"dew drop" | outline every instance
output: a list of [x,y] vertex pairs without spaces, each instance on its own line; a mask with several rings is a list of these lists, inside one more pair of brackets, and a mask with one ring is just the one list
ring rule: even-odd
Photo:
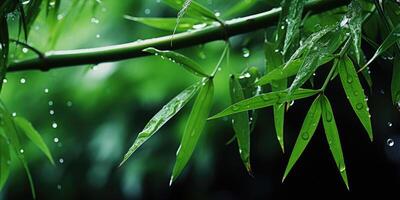
[[356,108],[359,110],[363,109],[364,105],[362,103],[358,103],[357,105],[356,103]]
[[23,154],[24,153],[24,149],[20,149],[20,153]]
[[96,34],[96,38],[100,38],[102,36],[100,34]]
[[240,107],[237,105],[233,105],[232,108],[233,111],[238,111]]
[[44,91],[44,93],[47,93],[45,94],[49,93],[49,89],[47,88],[45,88]]
[[62,158],[60,158],[59,161],[60,164],[63,164],[64,163],[64,159]]
[[59,141],[59,138],[56,137],[52,140],[56,143],[60,142]]
[[147,9],[144,10],[144,12],[147,16],[148,15],[151,13],[151,10],[147,8]]
[[25,84],[26,83],[26,79],[25,78],[21,78],[20,81],[21,84]]
[[101,21],[95,17],[92,17],[91,19],[91,23],[97,24]]
[[248,58],[250,56],[250,52],[249,49],[245,48],[242,48],[242,53],[243,57]]
[[54,102],[50,100],[48,103],[49,106],[53,106],[54,104]]
[[66,103],[68,107],[72,107],[72,101],[67,101],[67,103]]
[[387,124],[390,128],[391,127],[393,126],[392,122],[388,122]]
[[54,110],[50,110],[49,113],[50,115],[54,115],[55,113],[55,111]]
[[55,122],[52,123],[52,128],[56,129],[58,126],[59,125]]
[[303,132],[301,136],[303,140],[308,140],[309,138],[309,134],[306,132],[304,132],[304,134]]
[[28,53],[29,49],[28,51],[28,48],[24,48],[26,47],[22,48],[22,52],[24,53]]
[[63,189],[62,188],[62,187],[59,183],[57,186],[58,191],[59,190]]
[[389,147],[393,147],[394,145],[394,140],[390,138],[388,139],[387,140],[387,144]]
[[14,111],[12,114],[12,117],[16,117],[17,115],[16,111],[15,113]]

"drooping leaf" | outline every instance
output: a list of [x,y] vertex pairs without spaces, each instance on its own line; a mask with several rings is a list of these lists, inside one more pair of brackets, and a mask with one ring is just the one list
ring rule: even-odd
[[151,47],[143,50],[145,52],[146,52],[159,56],[163,58],[166,58],[171,61],[180,65],[190,72],[197,76],[204,77],[210,77],[202,68],[201,66],[191,59],[181,54],[171,51],[166,50],[166,51],[159,50]]
[[282,181],[283,182],[291,170],[292,168],[299,158],[304,151],[315,132],[316,128],[317,128],[321,117],[321,112],[322,112],[321,108],[320,97],[319,95],[314,101],[309,110],[305,118],[299,134],[297,138],[296,142],[289,159],[284,175]]
[[[238,113],[231,116],[232,120],[232,124],[238,144],[240,156],[248,172],[251,173],[250,154],[250,131],[249,116],[248,112],[241,112],[243,113]],[[230,80],[230,93],[232,105],[233,104],[243,100],[245,98],[243,90],[241,85],[238,79],[233,75],[231,75]]]
[[[283,58],[282,54],[278,51],[277,50],[277,44],[266,41],[265,44],[265,49],[266,67],[267,73],[272,71],[276,69],[282,65],[283,63]],[[274,121],[275,129],[278,141],[279,141],[282,150],[284,153],[284,122],[285,106],[279,105],[273,105]],[[282,79],[277,81],[272,81],[271,88],[272,91],[279,91],[283,90],[287,88],[287,81],[286,79]]]
[[[242,87],[245,99],[253,97],[260,94],[262,92],[262,88],[258,86],[254,85],[255,81],[259,79],[260,78],[260,74],[258,68],[254,67],[249,67],[249,68],[242,72],[240,76],[239,75],[239,80],[240,84]],[[257,110],[253,110],[249,112],[250,126],[250,133],[254,130],[258,116],[258,112]]]
[[149,139],[166,123],[180,111],[190,100],[198,90],[201,84],[199,82],[191,86],[184,90],[171,100],[154,116],[150,120],[146,125],[144,129],[139,133],[133,144],[128,151],[124,156],[123,160],[120,164],[120,166],[127,161],[130,156],[142,145]]
[[[287,54],[286,53],[294,38],[298,36],[296,35],[299,34],[299,29],[303,11],[305,2],[307,2],[303,0],[291,0],[289,1],[285,1],[289,3],[288,12],[288,14],[285,19],[286,28],[286,32],[283,49],[283,54]],[[282,27],[277,27],[280,28]]]
[[[8,59],[9,45],[9,37],[7,21],[5,17],[0,17],[0,77],[2,81],[5,76],[5,72],[6,73]],[[1,89],[2,83],[0,83],[0,91]]]
[[392,99],[394,104],[400,104],[400,55],[398,52],[394,58],[393,69],[392,76],[391,89]]
[[[204,22],[210,20],[219,21],[218,17],[212,11],[198,3],[194,1],[191,1],[190,6],[187,7],[187,9],[185,9],[185,14],[188,16],[202,20]],[[175,9],[180,11],[184,6],[185,2],[185,0],[163,0],[164,3]]]
[[13,150],[17,156],[17,157],[21,163],[25,171],[29,181],[33,198],[36,199],[36,196],[35,189],[32,177],[27,163],[23,155],[24,151],[21,144],[19,136],[17,132],[16,127],[12,118],[10,114],[6,108],[3,102],[0,100],[0,114],[3,118],[2,119],[4,123],[3,128],[6,133],[11,145]]
[[17,130],[19,130],[23,133],[40,149],[47,157],[54,166],[54,163],[55,165],[54,160],[48,147],[44,141],[42,137],[35,129],[29,121],[21,117],[14,117],[14,122],[17,128]]
[[209,120],[219,118],[237,113],[243,112],[245,111],[263,108],[275,105],[276,104],[282,104],[286,102],[292,101],[309,97],[314,95],[320,92],[319,90],[301,89],[295,91],[293,95],[291,95],[289,99],[287,91],[283,91],[273,92],[261,94],[251,98],[249,98],[234,104],[213,116],[209,118]]
[[400,41],[400,24],[398,24],[391,32],[386,38],[376,51],[372,57],[363,68],[364,68],[369,65],[373,61],[384,52],[386,51],[393,45],[397,42]]
[[213,97],[214,93],[214,85],[212,79],[207,79],[203,81],[203,84],[195,101],[191,112],[188,119],[182,138],[181,143],[177,151],[176,159],[171,178],[170,183],[171,185],[181,173],[187,164],[194,150],[206,123],[209,114],[212,106]]
[[330,32],[326,34],[318,40],[313,43],[307,50],[305,55],[304,60],[298,71],[296,76],[289,89],[289,95],[294,91],[299,88],[311,77],[318,67],[319,58],[323,56],[332,54],[337,50],[347,37],[345,33],[342,29],[335,29]]
[[[162,30],[171,31],[173,31],[176,23],[176,19],[174,18],[151,18],[133,17],[128,15],[124,15],[124,18],[130,20],[149,26],[155,28]],[[196,27],[204,27],[208,25],[207,23],[199,22],[198,20],[191,18],[181,18],[179,23],[176,28],[176,31],[180,32],[182,31],[186,31],[192,29],[196,29]]]
[[0,192],[8,179],[10,172],[10,167],[9,163],[11,162],[9,146],[7,143],[7,139],[5,134],[3,128],[0,128],[0,133],[1,131],[0,138]]
[[371,141],[373,140],[373,136],[370,116],[369,109],[366,101],[366,97],[363,89],[354,66],[352,62],[349,57],[346,55],[338,61],[338,69],[341,81],[347,97],[353,109],[366,130],[368,134]]
[[[272,83],[274,81],[280,80],[283,79],[296,75],[300,67],[304,61],[303,57],[295,60],[285,67],[284,66],[285,64],[269,72],[265,75],[260,78],[256,83],[256,84],[260,86]],[[320,66],[325,64],[331,61],[334,57],[333,55],[323,55],[317,59],[319,60],[317,65]]]
[[323,95],[321,100],[322,114],[322,119],[326,137],[332,154],[336,163],[336,165],[347,188],[348,190],[349,188],[347,176],[345,164],[343,155],[339,136],[338,131],[335,120],[331,105],[327,97]]

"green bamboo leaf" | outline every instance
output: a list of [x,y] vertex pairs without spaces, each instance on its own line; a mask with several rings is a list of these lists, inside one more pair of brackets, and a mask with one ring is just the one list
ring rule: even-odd
[[[256,84],[260,86],[272,83],[274,81],[280,80],[283,79],[296,75],[296,74],[304,61],[303,57],[298,59],[296,59],[289,64],[285,67],[284,66],[285,64],[269,72],[265,75],[260,78],[256,83]],[[335,57],[331,54],[327,55],[322,55],[322,56],[318,58],[318,64],[316,65],[320,66],[325,64],[331,61],[331,60]]]
[[[254,67],[249,67],[249,68],[242,72],[239,78],[240,85],[242,86],[245,99],[246,98],[250,98],[260,94],[261,90],[262,90],[261,87],[254,85],[255,81],[259,79],[260,78],[260,74],[258,68]],[[250,125],[250,133],[254,130],[258,116],[258,112],[257,110],[253,110],[249,112]]]
[[145,52],[147,52],[153,54],[162,58],[166,58],[171,61],[180,65],[190,72],[197,76],[204,77],[211,77],[205,72],[204,72],[201,66],[191,59],[181,54],[171,51],[166,50],[166,51],[159,50],[151,47],[143,50]]
[[[265,48],[266,68],[267,72],[271,72],[279,67],[283,64],[283,58],[282,54],[278,51],[276,51],[277,47],[276,43],[272,43],[267,41],[265,43]],[[284,122],[285,106],[279,105],[273,105],[274,121],[275,129],[278,141],[279,141],[282,150],[284,153]],[[271,88],[272,91],[279,91],[283,90],[287,88],[287,81],[286,79],[282,79],[277,81],[272,81]]]
[[10,165],[9,163],[11,162],[9,146],[7,143],[7,139],[4,132],[3,128],[0,128],[1,135],[0,136],[0,192],[8,179],[10,172]]
[[287,91],[280,91],[267,93],[258,95],[244,100],[234,104],[230,106],[222,111],[211,117],[207,120],[215,119],[241,112],[257,109],[268,107],[277,104],[282,104],[286,102],[292,101],[309,97],[314,95],[320,92],[319,90],[301,89],[295,91],[293,95],[289,96]]
[[[130,20],[146,25],[150,27],[156,28],[161,30],[172,31],[174,30],[174,26],[176,25],[176,18],[151,18],[133,17],[128,15],[124,15],[124,18]],[[208,23],[204,23],[192,18],[181,18],[179,23],[176,28],[176,31],[180,32],[190,30],[190,29],[203,28],[208,25]]]
[[[248,112],[238,113],[232,116],[232,124],[238,144],[239,148],[239,152],[243,163],[250,174],[251,174],[250,153],[250,128],[249,117]],[[230,80],[230,93],[232,104],[236,103],[245,99],[243,89],[238,79],[233,75],[231,75]]]
[[395,57],[394,58],[393,68],[392,77],[391,87],[392,99],[394,104],[400,105],[400,53],[397,53]]
[[326,96],[322,96],[321,102],[322,110],[322,119],[326,137],[332,154],[336,163],[338,169],[347,188],[348,190],[349,188],[348,181],[347,177],[345,164],[343,155],[339,136],[337,128],[332,109],[331,105],[327,97]]
[[128,151],[124,156],[123,160],[120,164],[120,166],[127,161],[130,156],[141,146],[149,139],[165,124],[181,110],[190,100],[199,89],[200,85],[200,82],[191,86],[184,90],[171,100],[155,115],[154,115],[139,134],[133,144]]
[[53,29],[58,20],[57,19],[61,3],[61,0],[47,0],[46,5],[46,11],[47,21]]
[[29,121],[21,117],[15,117],[14,120],[14,122],[17,128],[17,130],[19,130],[24,134],[41,150],[47,157],[53,165],[55,165],[54,160],[48,147],[44,141],[42,137],[32,125]]
[[363,69],[371,63],[379,56],[386,51],[393,45],[397,42],[400,41],[400,24],[398,24],[391,32],[386,38],[376,51],[372,57],[363,68]]
[[339,74],[343,87],[353,109],[366,130],[368,134],[371,141],[373,140],[373,136],[370,116],[369,109],[366,101],[366,97],[363,89],[354,66],[352,62],[349,57],[346,55],[338,61],[338,68]]
[[320,97],[319,95],[314,101],[309,110],[305,118],[301,129],[290,157],[283,177],[282,182],[283,182],[301,155],[303,153],[309,142],[313,136],[318,125],[321,117],[321,112],[322,112],[321,108]]
[[[189,6],[184,10],[184,13],[189,16],[195,18],[202,20],[204,22],[211,19],[215,21],[219,21],[219,18],[212,11],[198,3],[194,1],[191,1]],[[164,3],[175,9],[181,11],[185,6],[185,2],[188,0],[163,0]]]
[[6,133],[11,145],[13,150],[17,156],[17,157],[23,166],[29,181],[33,198],[36,199],[36,196],[35,189],[32,177],[27,163],[23,155],[24,151],[21,144],[19,136],[17,132],[16,126],[10,114],[6,108],[3,102],[0,99],[0,116],[2,116],[2,119],[4,123],[3,127],[5,132]]
[[[8,27],[6,17],[0,17],[0,75],[1,81],[4,77],[6,72],[8,58],[9,46],[9,38]],[[0,83],[0,91],[1,89],[2,83]]]
[[30,31],[33,24],[40,12],[41,11],[41,7],[43,0],[31,0],[27,7],[26,12],[27,27],[28,33],[29,35],[29,31]]
[[170,181],[170,186],[181,173],[187,164],[194,150],[206,123],[209,114],[212,106],[213,97],[214,93],[214,85],[212,79],[205,79],[202,84],[203,84],[197,97],[194,103],[193,107],[186,124],[185,130],[182,137],[181,143],[177,151],[176,156],[176,160]]
[[361,6],[358,0],[354,0],[350,3],[349,8],[349,13],[348,13],[350,16],[348,24],[349,28],[352,38],[352,47],[354,50],[355,55],[357,63],[358,64],[360,64],[361,56],[361,37],[362,31],[363,15],[363,11]]
[[305,2],[307,2],[303,0],[292,0],[288,1],[284,1],[288,4],[288,13],[285,19],[286,28],[286,32],[283,49],[283,54],[285,54],[295,38],[296,38],[299,33],[299,29]]
[[344,42],[347,37],[345,33],[342,29],[335,29],[330,32],[326,34],[318,40],[314,42],[306,52],[303,62],[298,71],[296,76],[289,89],[289,95],[294,91],[299,88],[311,77],[313,73],[317,70],[320,57],[333,54],[340,46]]

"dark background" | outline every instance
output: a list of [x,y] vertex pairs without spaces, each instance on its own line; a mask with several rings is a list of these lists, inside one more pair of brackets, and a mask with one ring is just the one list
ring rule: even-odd
[[[131,157],[123,167],[117,168],[118,164],[138,133],[152,116],[170,99],[197,79],[175,65],[154,57],[149,57],[113,63],[54,70],[47,72],[23,72],[8,75],[2,96],[10,110],[29,119],[45,138],[51,149],[56,160],[64,159],[54,167],[31,144],[26,144],[26,150],[35,183],[38,199],[262,199],[326,197],[357,197],[374,194],[379,197],[396,196],[400,183],[400,110],[391,102],[390,87],[392,60],[377,59],[371,66],[371,74],[374,84],[371,90],[362,78],[371,113],[375,140],[371,142],[347,100],[338,78],[329,84],[326,94],[331,101],[340,135],[350,187],[350,192],[346,189],[329,149],[321,124],[305,151],[285,181],[281,183],[282,176],[305,115],[311,104],[312,98],[296,101],[286,115],[285,136],[286,153],[282,154],[274,132],[271,108],[260,110],[256,128],[252,134],[251,158],[254,177],[248,175],[241,162],[236,143],[225,145],[234,133],[228,119],[210,121],[188,166],[176,182],[170,188],[168,184],[181,134],[190,110],[191,103],[186,107]],[[132,41],[170,33],[157,30],[123,19],[122,15],[161,17],[165,16],[174,17],[176,12],[155,1],[105,1],[94,14],[89,9],[77,20],[68,23],[55,49],[69,49],[108,45]],[[213,114],[230,104],[228,93],[227,78],[229,73],[239,73],[246,67],[255,66],[264,71],[263,41],[264,30],[232,38],[231,66],[225,66],[216,80],[216,91]],[[0,199],[32,199],[29,186],[23,171],[16,165],[6,186],[0,194]],[[198,61],[207,69],[212,69],[222,51],[222,41],[179,51]],[[31,34],[30,42],[43,51],[47,50],[44,24],[39,17],[37,24],[41,29]],[[222,13],[237,2],[222,0],[217,2],[201,1],[204,5]],[[266,10],[277,5],[274,0],[267,4],[261,2],[237,16],[242,16]],[[319,69],[315,78],[315,86],[322,85],[331,63]],[[371,57],[374,51],[369,45],[362,44],[367,57]],[[247,58],[242,56],[243,48],[250,49],[251,55]],[[99,18],[100,24],[94,24],[90,22],[92,17]],[[394,147],[387,144],[388,138],[394,140]],[[54,121],[59,125],[56,129],[50,127]],[[18,81],[24,77],[28,83],[22,84]],[[49,110],[55,110],[56,115],[48,115]],[[54,101],[54,106],[48,106],[48,101]],[[42,92],[47,87],[50,93]],[[378,31],[376,40],[381,38]],[[57,137],[60,142],[52,142]],[[72,106],[66,104],[71,100]],[[144,11],[150,9],[150,13]]]

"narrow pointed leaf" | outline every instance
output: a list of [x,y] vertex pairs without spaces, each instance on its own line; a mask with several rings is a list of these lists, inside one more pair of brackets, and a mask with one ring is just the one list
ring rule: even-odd
[[373,136],[370,115],[368,105],[366,101],[366,97],[363,89],[354,66],[352,62],[346,54],[342,59],[339,60],[338,65],[338,69],[340,78],[347,97],[353,109],[366,130],[368,134],[371,141],[373,140]]
[[[265,48],[266,68],[267,72],[271,72],[279,67],[283,64],[283,58],[282,54],[278,51],[276,51],[277,47],[276,44],[269,42],[265,42]],[[285,106],[279,105],[273,105],[274,121],[275,129],[278,141],[279,141],[282,150],[284,153],[284,122]],[[287,81],[286,79],[282,79],[277,81],[272,81],[271,87],[271,91],[279,91],[283,90],[287,88]]]
[[[9,38],[8,27],[6,17],[0,17],[0,80],[3,80],[4,77],[6,72],[8,59],[9,45]],[[0,91],[2,87],[2,85],[3,83],[0,83]]]
[[3,117],[4,125],[4,130],[6,133],[11,145],[13,150],[17,156],[17,157],[23,166],[29,181],[33,198],[34,199],[36,199],[36,196],[35,189],[32,177],[27,163],[23,155],[24,150],[23,150],[18,133],[17,132],[16,126],[10,114],[4,105],[4,104],[0,99],[0,113]]
[[149,139],[165,124],[181,110],[190,100],[198,90],[201,84],[197,83],[184,90],[179,94],[167,103],[156,115],[152,117],[145,127],[138,135],[136,139],[133,144],[128,151],[124,156],[123,160],[120,165],[127,161],[128,158],[142,145]]
[[367,66],[374,60],[379,56],[386,51],[393,45],[397,42],[400,41],[400,24],[398,24],[386,38],[376,51],[372,57],[367,63],[365,66]]
[[283,54],[286,54],[287,51],[294,39],[299,33],[299,27],[301,23],[302,13],[303,13],[304,5],[306,1],[302,0],[291,0],[286,2],[290,2],[288,10],[288,14],[285,19],[286,28],[286,32],[283,49]]
[[[262,91],[261,87],[254,85],[255,81],[259,79],[260,78],[260,74],[258,68],[254,67],[249,67],[247,70],[243,71],[241,75],[239,76],[239,80],[240,84],[242,87],[245,99],[253,97],[260,94]],[[251,133],[254,129],[257,121],[258,116],[258,112],[257,110],[253,110],[249,112],[250,126],[250,131]]]
[[[251,173],[250,154],[250,131],[249,116],[248,112],[241,112],[243,113],[238,113],[231,116],[232,120],[232,124],[238,144],[240,156],[248,172]],[[232,104],[236,103],[243,100],[245,98],[243,90],[241,85],[238,79],[233,75],[231,75],[230,80],[230,93]]]
[[143,50],[145,52],[147,52],[155,55],[160,56],[163,58],[166,58],[171,61],[175,63],[177,63],[183,67],[188,71],[197,76],[204,77],[211,77],[205,72],[204,72],[201,66],[191,59],[181,54],[171,51],[167,51],[169,50],[164,51],[153,48],[150,47]]
[[400,105],[400,54],[398,53],[395,57],[394,59],[392,76],[391,89],[392,96],[393,102],[395,104]]
[[242,1],[239,1],[237,2],[231,7],[226,11],[223,13],[222,13],[225,18],[230,18],[237,15],[238,14],[248,11],[248,9],[252,8],[258,1],[259,0],[246,0]]
[[294,165],[300,157],[302,153],[303,153],[309,142],[313,136],[318,125],[321,117],[321,111],[322,113],[320,100],[320,96],[315,99],[308,112],[305,118],[301,129],[290,157],[287,165],[282,181],[286,178],[288,174],[291,170]]
[[53,165],[55,164],[51,153],[48,147],[44,141],[42,137],[35,129],[30,122],[25,119],[21,117],[15,117],[14,120],[14,122],[17,128],[17,130],[19,130],[23,133],[40,149],[47,157]]
[[[256,83],[256,84],[260,86],[272,83],[274,81],[280,80],[283,79],[296,75],[300,67],[304,61],[304,59],[300,58],[295,60],[289,64],[285,67],[284,66],[285,64],[269,72],[265,75],[260,78]],[[318,58],[318,66],[324,65],[325,64],[331,61],[334,57],[333,55],[323,55],[322,56]]]
[[273,92],[263,94],[250,98],[244,100],[234,104],[213,116],[209,118],[209,120],[219,118],[237,113],[243,112],[245,111],[263,108],[275,105],[276,104],[282,104],[286,102],[306,98],[314,95],[320,92],[319,90],[301,89],[296,91],[288,99],[288,95],[287,91],[283,91]]
[[3,128],[0,128],[1,133],[2,131],[0,138],[0,192],[8,179],[10,172],[10,165],[9,163],[11,162],[9,146],[7,143],[7,139],[4,132]]
[[211,110],[214,92],[213,79],[209,79],[202,83],[204,84],[200,90],[198,95],[195,101],[191,112],[188,119],[182,138],[180,146],[177,151],[176,160],[171,177],[170,184],[179,176],[187,164],[194,150],[202,132],[205,126],[207,118]]
[[332,108],[329,101],[326,96],[322,96],[321,102],[322,110],[322,119],[326,137],[332,154],[336,163],[337,167],[344,182],[347,188],[348,190],[349,188],[347,176],[345,164],[341,145],[337,127],[332,109]]
[[[124,15],[124,18],[130,20],[146,25],[150,27],[156,28],[161,30],[172,31],[174,30],[174,26],[176,25],[176,18],[150,18],[134,17],[126,15]],[[204,27],[208,25],[208,24],[192,18],[181,18],[176,28],[176,31],[181,32],[181,31],[185,31],[199,27]]]

